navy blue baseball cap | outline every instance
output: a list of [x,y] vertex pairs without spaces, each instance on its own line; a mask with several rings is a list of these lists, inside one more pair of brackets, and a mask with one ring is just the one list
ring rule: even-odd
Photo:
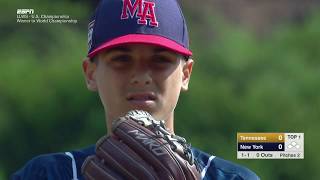
[[185,56],[190,56],[193,54],[189,49],[189,40],[186,22],[178,2],[175,0],[102,0],[97,7],[94,14],[91,19],[88,26],[88,57],[92,58],[98,53],[102,51],[119,45],[136,43],[157,45],[171,50]]

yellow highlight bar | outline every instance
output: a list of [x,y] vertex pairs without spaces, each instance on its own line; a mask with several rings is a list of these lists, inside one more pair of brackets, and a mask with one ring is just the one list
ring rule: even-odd
[[237,139],[238,143],[241,142],[267,142],[265,143],[272,142],[283,142],[284,144],[285,138],[285,133],[237,133]]

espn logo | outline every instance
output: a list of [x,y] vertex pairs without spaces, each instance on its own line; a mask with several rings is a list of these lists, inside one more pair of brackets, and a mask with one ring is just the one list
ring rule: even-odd
[[34,14],[34,9],[17,9],[17,14]]

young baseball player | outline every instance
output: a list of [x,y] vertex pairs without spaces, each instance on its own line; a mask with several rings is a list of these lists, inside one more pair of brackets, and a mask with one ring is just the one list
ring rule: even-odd
[[[165,121],[168,132],[174,133],[174,112],[181,91],[187,91],[194,61],[191,57],[192,53],[189,48],[189,39],[186,23],[179,5],[176,0],[104,0],[101,1],[89,23],[88,30],[88,41],[89,49],[87,57],[83,62],[83,69],[87,86],[89,90],[98,92],[105,111],[106,122],[108,131],[108,135],[112,136],[112,121],[124,115],[129,111],[134,109],[143,110],[149,113],[156,119]],[[87,157],[95,154],[96,146],[92,145],[86,148],[63,153],[58,153],[41,155],[32,159],[22,168],[12,175],[11,179],[51,179],[85,179],[81,169]],[[202,151],[192,147],[192,153],[202,179],[248,179],[252,180],[259,179],[256,174],[246,168]],[[114,162],[110,167],[116,166],[118,162]],[[106,171],[105,175],[114,173]],[[101,172],[106,169],[100,168]]]

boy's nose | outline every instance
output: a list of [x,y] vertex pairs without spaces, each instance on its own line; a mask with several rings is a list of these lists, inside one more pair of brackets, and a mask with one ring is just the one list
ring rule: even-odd
[[131,83],[134,85],[148,85],[152,83],[152,77],[151,79],[150,71],[146,71],[148,70],[144,71],[139,71],[133,74],[131,79]]

